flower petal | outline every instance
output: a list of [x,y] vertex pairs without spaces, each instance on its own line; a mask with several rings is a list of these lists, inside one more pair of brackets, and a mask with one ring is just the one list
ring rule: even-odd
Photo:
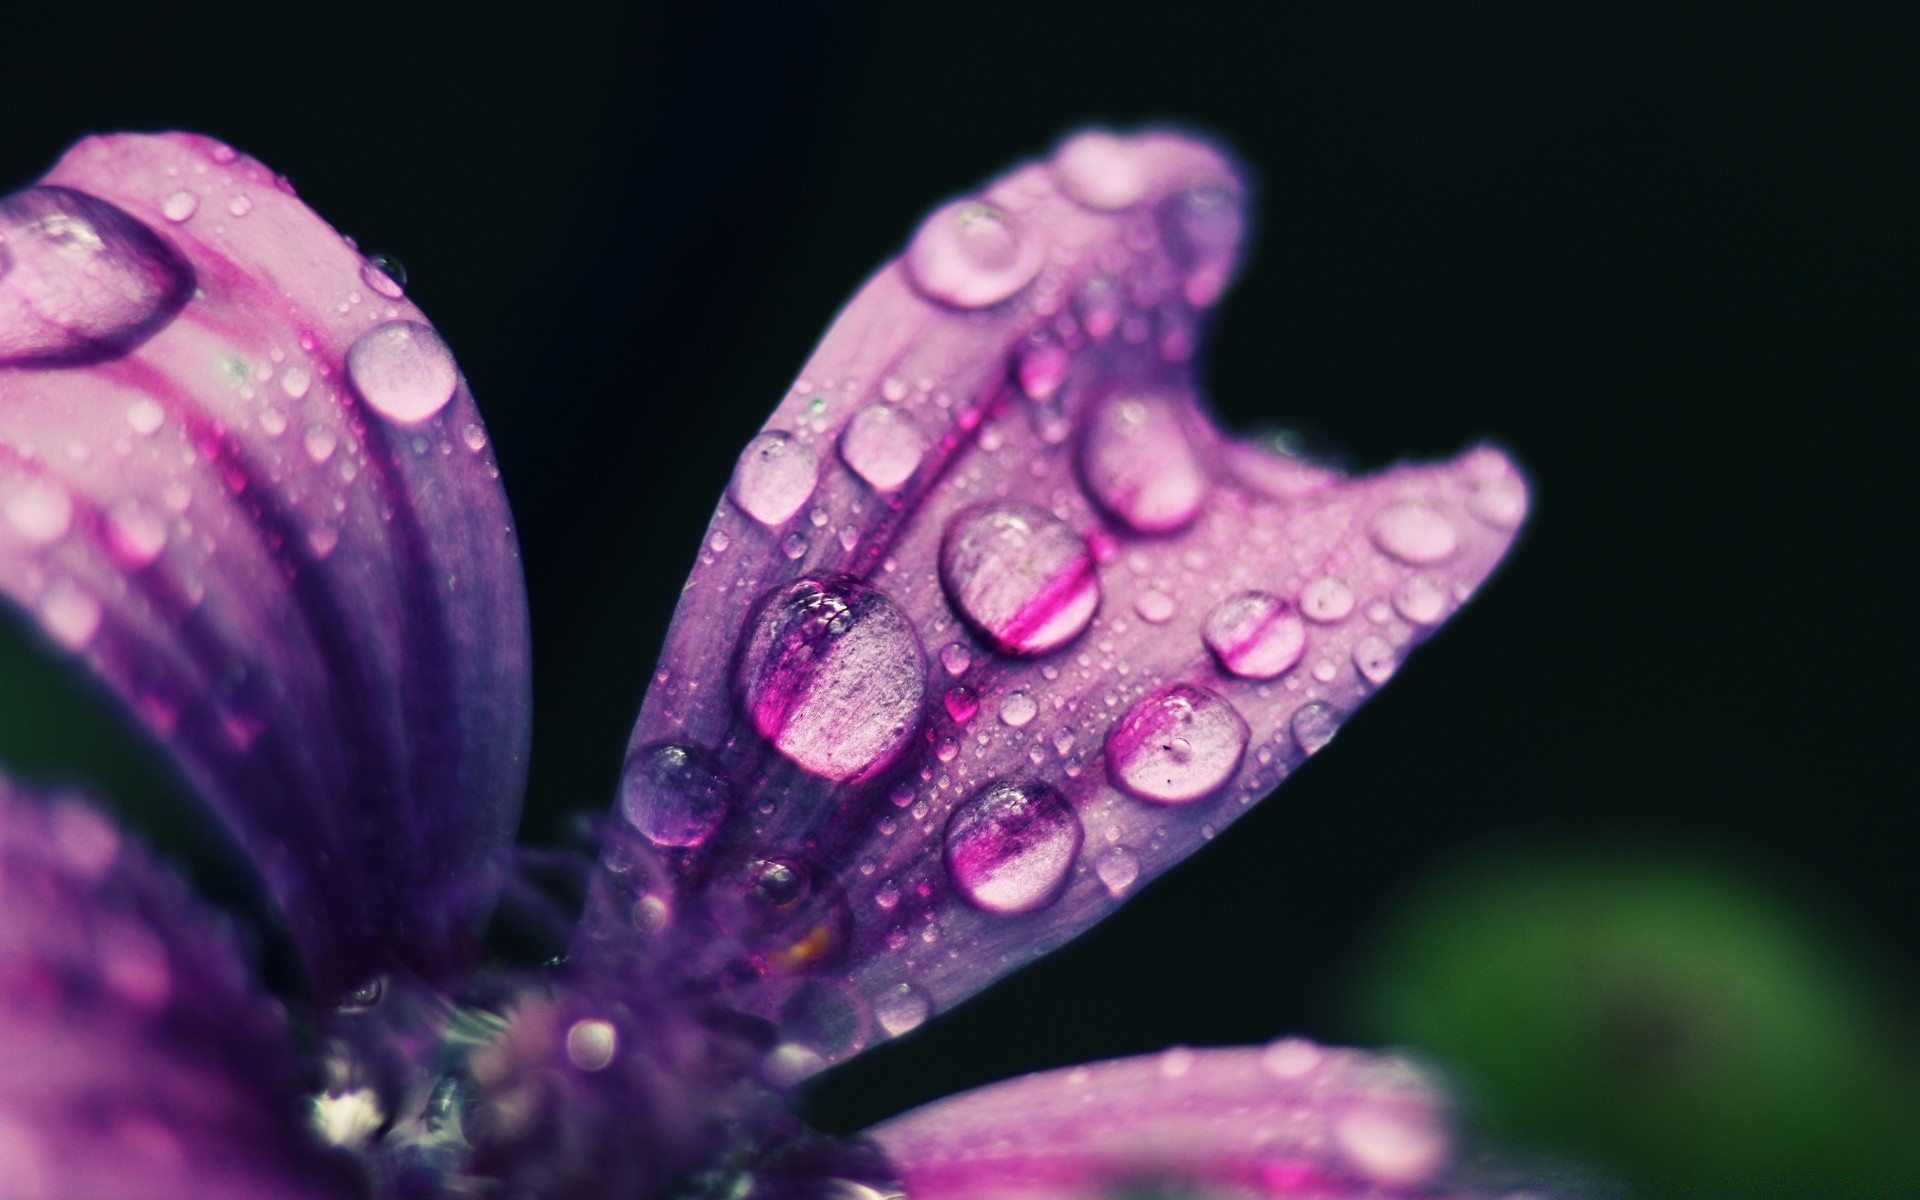
[[1238,251],[1244,185],[1220,153],[1185,136],[1089,134],[936,213],[847,306],[739,466],[687,587],[632,741],[621,811],[661,860],[646,870],[623,844],[587,926],[605,945],[634,940],[629,913],[656,939],[670,918],[684,931],[678,957],[711,972],[751,1011],[774,1018],[828,1063],[904,1031],[1074,935],[1231,822],[1305,760],[1492,571],[1525,513],[1525,485],[1496,450],[1352,479],[1219,432],[1201,407],[1192,366],[1197,329],[1227,282]]
[[1262,1048],[1185,1050],[1037,1074],[945,1099],[891,1120],[871,1132],[915,1200],[1111,1200],[1114,1196],[1184,1195],[1315,1198],[1467,1195],[1451,1185],[1453,1142],[1440,1093],[1418,1072],[1402,1062],[1290,1039]]
[[0,780],[0,1177],[11,1200],[84,1200],[106,1196],[138,1196],[161,1200],[290,1200],[358,1194],[344,1166],[315,1150],[300,1128],[292,1042],[282,1011],[252,986],[230,937],[174,876],[127,842],[103,816],[78,800],[29,798]]
[[329,228],[262,165],[206,138],[175,134],[94,138],[76,145],[40,184],[0,203],[0,590],[108,685],[179,763],[248,849],[284,907],[322,998],[333,998],[397,963],[436,978],[462,962],[493,897],[495,859],[516,826],[527,729],[526,607],[511,522],[479,417],[446,347],[396,285]]

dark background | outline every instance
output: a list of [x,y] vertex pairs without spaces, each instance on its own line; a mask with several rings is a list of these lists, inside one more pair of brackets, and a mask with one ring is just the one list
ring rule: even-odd
[[596,10],[543,3],[504,21],[348,4],[256,14],[17,5],[5,23],[0,186],[24,184],[89,130],[188,127],[219,135],[281,171],[340,230],[405,262],[416,298],[454,346],[491,425],[524,545],[536,644],[536,742],[525,837],[555,839],[572,813],[604,805],[678,588],[733,461],[841,303],[933,204],[1087,122],[1175,121],[1218,133],[1260,182],[1254,254],[1215,331],[1211,393],[1230,424],[1295,422],[1327,435],[1361,465],[1449,453],[1486,434],[1511,447],[1537,482],[1526,541],[1496,583],[1307,770],[1225,837],[1070,948],[826,1083],[816,1115],[844,1130],[954,1090],[1030,1069],[1166,1046],[1261,1041],[1285,1030],[1352,1039],[1355,967],[1420,877],[1476,847],[1666,847],[1745,870],[1858,952],[1912,1033],[1920,918],[1912,743],[1913,450],[1899,423],[1913,405],[1917,9],[1907,4],[1329,5],[1313,10],[1183,1],[1046,6],[783,5]]

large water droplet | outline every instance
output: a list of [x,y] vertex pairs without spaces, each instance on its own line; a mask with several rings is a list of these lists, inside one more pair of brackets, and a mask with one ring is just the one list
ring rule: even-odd
[[1101,591],[1093,561],[1082,539],[1064,522],[1032,504],[1005,502],[969,508],[955,515],[947,529],[941,546],[940,575],[946,593],[961,616],[1002,654],[1039,655],[1062,647],[1083,632],[1099,607]]
[[1080,822],[1059,791],[1038,781],[1003,781],[990,784],[954,810],[945,832],[945,859],[947,870],[958,891],[972,904],[993,914],[1010,915],[1034,911],[1058,898],[1085,837]]
[[1213,794],[1234,776],[1251,735],[1247,723],[1231,703],[1212,691],[1189,684],[1175,684],[1150,694],[1134,704],[1108,734],[1105,749],[1109,775],[1116,786],[1139,799],[1162,804],[1188,803]]
[[402,320],[385,323],[364,334],[353,343],[346,356],[347,376],[355,391],[379,414],[402,425],[427,420],[449,404],[458,383],[458,373],[451,350],[432,328],[416,322]]
[[1143,533],[1169,533],[1188,525],[1198,513],[1208,490],[1208,480],[1173,401],[1162,396],[1118,396],[1096,405],[1089,417],[1080,454],[1081,473],[1088,490],[1104,509],[1133,529]]
[[166,324],[192,296],[194,272],[168,241],[134,217],[104,200],[61,186],[28,188],[0,200],[0,364],[51,366],[100,362],[128,352]]
[[1248,591],[1226,598],[1210,612],[1203,629],[1203,639],[1224,670],[1244,678],[1273,679],[1294,667],[1302,657],[1306,642],[1305,624],[1285,601],[1266,592]]
[[887,596],[860,580],[845,578],[826,581],[804,579],[772,593],[761,603],[749,625],[737,681],[744,711],[758,732],[800,767],[831,780],[849,779],[885,767],[912,739],[925,710],[926,662],[913,626]]
[[1429,506],[1415,501],[1391,505],[1376,515],[1370,526],[1371,539],[1383,553],[1411,565],[1426,565],[1446,560],[1458,548],[1458,534],[1451,522]]
[[1295,712],[1290,722],[1290,729],[1295,741],[1303,752],[1309,755],[1314,754],[1330,742],[1338,731],[1340,716],[1325,702],[1316,701],[1304,705]]
[[1054,158],[1054,171],[1061,191],[1085,207],[1099,211],[1121,211],[1136,205],[1145,197],[1150,181],[1146,165],[1129,141],[1104,130],[1091,130],[1073,137],[1060,147]]
[[691,847],[703,844],[720,826],[733,803],[733,792],[712,758],[695,748],[669,743],[641,749],[628,759],[620,784],[620,805],[631,825],[656,844],[673,847]]
[[843,430],[839,442],[840,455],[851,469],[877,491],[890,492],[903,485],[919,465],[924,449],[920,434],[910,419],[892,406],[882,403],[867,406],[856,413]]
[[784,523],[800,510],[814,490],[818,474],[818,462],[813,452],[788,433],[781,431],[766,431],[751,440],[738,459],[728,492],[740,508],[762,524],[774,526]]
[[1004,301],[1025,287],[1041,269],[1044,248],[1038,238],[1025,234],[1008,214],[986,203],[962,200],[935,211],[924,221],[906,252],[904,263],[908,277],[927,297],[961,308],[979,308]]
[[882,992],[874,1001],[874,1016],[881,1027],[890,1037],[898,1037],[920,1026],[932,1012],[932,999],[921,989],[911,983],[901,983]]

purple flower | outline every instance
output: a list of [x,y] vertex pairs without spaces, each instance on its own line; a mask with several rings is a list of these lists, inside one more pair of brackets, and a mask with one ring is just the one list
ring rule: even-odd
[[1494,1187],[1458,1155],[1438,1090],[1405,1062],[1287,1040],[1263,1048],[1189,1051],[1034,1076],[930,1106],[845,1143],[805,1131],[787,1098],[806,1077],[916,1026],[1076,934],[1217,832],[1301,765],[1494,568],[1526,514],[1525,484],[1497,450],[1356,479],[1215,427],[1196,395],[1195,350],[1241,250],[1245,185],[1217,150],[1183,135],[1089,133],[934,213],[848,305],[737,467],[705,539],[636,729],[570,953],[545,973],[479,968],[479,931],[507,883],[528,739],[528,626],[513,529],[483,425],[446,344],[378,263],[365,260],[260,164],[195,135],[92,138],[0,208],[0,590],[161,743],[253,865],[300,951],[307,993],[276,1002],[253,981],[230,934],[171,874],[81,801],[0,787],[0,1170],[11,1197],[728,1196],[1092,1197],[1162,1189],[1259,1196],[1480,1195]]

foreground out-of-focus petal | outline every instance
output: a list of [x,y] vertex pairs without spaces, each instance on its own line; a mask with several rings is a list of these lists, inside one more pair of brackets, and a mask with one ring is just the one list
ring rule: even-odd
[[524,593],[509,514],[478,413],[446,346],[393,281],[330,229],[262,165],[204,137],[177,135],[97,137],[76,145],[40,184],[0,201],[0,589],[54,641],[92,669],[162,743],[252,855],[285,910],[321,996],[334,997],[395,964],[438,978],[460,964],[493,896],[495,860],[514,830],[524,772],[528,666]]
[[97,811],[73,798],[44,800],[14,791],[0,779],[0,1193],[12,1200],[98,1200],[105,1197],[140,1197],[144,1200],[323,1200],[359,1192],[343,1165],[316,1150],[303,1133],[292,1041],[280,1008],[254,989],[231,937],[175,877],[122,837]]
[[1441,1094],[1417,1071],[1403,1062],[1291,1039],[1262,1048],[1171,1050],[1167,1053],[1033,1075],[936,1102],[878,1126],[871,1135],[890,1159],[912,1200],[1110,1200],[1130,1196],[1278,1197],[1326,1200],[1345,1197],[1458,1196],[1473,1194],[1461,1180]]
[[1186,136],[1091,134],[937,211],[848,305],[737,468],[685,591],[633,739],[619,803],[652,855],[616,841],[589,929],[603,945],[649,938],[674,945],[826,1063],[905,1030],[1073,936],[1239,816],[1313,752],[1494,569],[1524,515],[1526,488],[1504,455],[1483,447],[1451,461],[1350,478],[1222,434],[1202,409],[1194,376],[1197,331],[1232,274],[1243,222],[1244,184],[1222,154]]

